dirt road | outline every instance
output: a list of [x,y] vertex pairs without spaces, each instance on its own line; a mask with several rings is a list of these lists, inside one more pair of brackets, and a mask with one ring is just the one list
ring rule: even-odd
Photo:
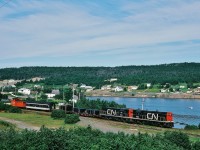
[[[106,132],[115,132],[113,133],[123,132],[127,134],[134,134],[138,133],[138,130],[133,127],[135,126],[128,124],[123,124],[125,123],[111,121],[100,119],[84,117],[80,117],[81,122],[80,120],[77,124],[77,125],[83,127],[88,127],[89,124],[92,128],[93,129],[98,129],[105,133]],[[32,125],[33,124],[28,124],[24,122],[15,120],[2,117],[0,117],[0,120],[3,120],[16,125],[17,128],[22,129],[34,130],[38,131],[40,128],[40,127]]]
[[34,126],[30,124],[24,123],[25,122],[15,120],[2,117],[0,117],[0,120],[2,120],[16,125],[17,128],[21,129],[36,130],[38,131],[40,128],[41,127]]
[[87,127],[89,125],[94,129],[98,129],[104,132],[112,132],[114,133],[123,132],[127,134],[134,134],[138,133],[138,131],[134,126],[130,124],[126,124],[121,122],[117,122],[113,121],[100,119],[85,117],[80,117],[80,119],[81,121],[76,124],[83,127]]

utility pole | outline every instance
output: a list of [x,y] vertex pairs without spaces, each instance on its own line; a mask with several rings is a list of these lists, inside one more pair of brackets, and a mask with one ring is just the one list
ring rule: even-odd
[[144,108],[144,103],[145,101],[143,97],[142,104],[142,111]]
[[72,100],[73,102],[73,110],[74,108],[74,86],[72,90],[73,90]]
[[37,94],[38,92],[36,90],[36,102],[37,100]]
[[63,87],[63,104],[64,102],[64,85]]

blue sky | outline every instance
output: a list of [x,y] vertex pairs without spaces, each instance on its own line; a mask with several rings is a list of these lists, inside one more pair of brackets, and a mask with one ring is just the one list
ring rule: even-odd
[[27,0],[10,0],[5,6],[6,0],[0,0],[0,68],[28,66],[111,66],[134,65],[146,65],[185,62],[200,62],[200,0],[105,0]]

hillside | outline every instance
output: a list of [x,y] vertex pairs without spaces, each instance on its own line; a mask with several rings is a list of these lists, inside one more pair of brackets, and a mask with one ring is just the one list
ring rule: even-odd
[[78,83],[83,83],[89,85],[96,86],[100,86],[107,83],[104,80],[112,78],[118,78],[117,82],[128,85],[144,83],[167,83],[176,84],[180,82],[195,83],[200,82],[200,63],[175,63],[173,64],[166,64],[146,66],[130,66],[108,67],[47,67],[43,66],[39,67],[28,67],[12,68],[8,68],[0,69],[0,80],[9,79],[28,79],[34,77],[43,77],[47,79],[44,81],[47,84],[55,84]]

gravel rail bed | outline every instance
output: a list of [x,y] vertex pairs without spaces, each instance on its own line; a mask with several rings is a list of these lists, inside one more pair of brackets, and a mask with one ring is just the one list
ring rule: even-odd
[[100,130],[105,133],[108,132],[118,133],[119,132],[123,132],[127,134],[137,134],[138,132],[138,131],[134,126],[134,125],[114,121],[101,119],[95,118],[84,117],[80,117],[80,119],[81,121],[76,124],[83,127],[91,126],[93,128],[91,129],[96,129]]

